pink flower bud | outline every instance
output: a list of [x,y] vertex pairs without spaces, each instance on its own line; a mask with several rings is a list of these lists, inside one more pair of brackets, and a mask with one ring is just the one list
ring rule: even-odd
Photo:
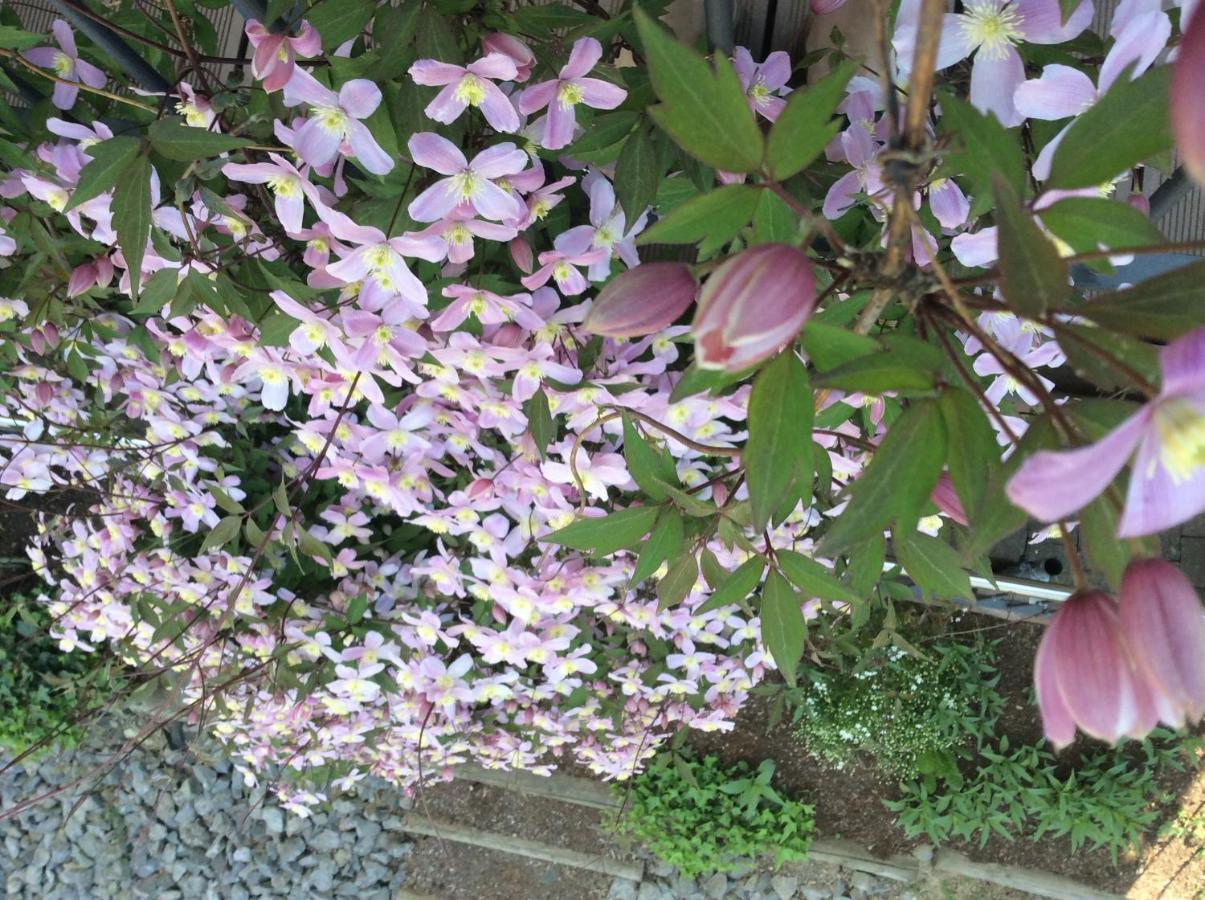
[[1205,12],[1197,10],[1188,23],[1178,48],[1172,74],[1170,102],[1170,116],[1176,144],[1187,172],[1200,184],[1205,184],[1205,91],[1201,88],[1205,80]]
[[45,339],[40,330],[36,329],[29,333],[30,344],[35,353],[40,354],[44,353],[47,347]]
[[582,325],[589,332],[610,337],[634,337],[656,332],[672,324],[693,303],[698,286],[687,264],[679,262],[654,262],[639,265],[622,273],[610,281],[597,296]]
[[824,15],[835,11],[843,6],[848,0],[811,0],[810,4],[811,12],[815,15]]
[[968,519],[960,498],[948,473],[942,472],[931,494],[931,499],[940,511],[962,526],[968,526]]
[[530,274],[534,267],[534,254],[531,246],[524,238],[516,237],[509,242],[508,247],[511,257],[517,267],[526,274]]
[[529,79],[535,60],[532,50],[521,40],[511,35],[495,32],[484,38],[482,42],[483,48],[486,53],[500,53],[511,58],[515,63],[518,71],[513,81],[522,83]]
[[1062,603],[1048,627],[1037,652],[1034,671],[1035,684],[1045,735],[1057,749],[1072,743],[1077,728],[1094,737],[1111,743],[1126,735],[1140,737],[1154,728],[1158,716],[1145,679],[1137,673],[1122,641],[1117,606],[1110,596],[1100,591],[1078,592]]
[[1119,595],[1119,620],[1125,645],[1137,670],[1147,681],[1160,719],[1170,727],[1182,727],[1186,720],[1191,724],[1205,715],[1205,612],[1194,588],[1178,569],[1160,558],[1132,562],[1124,573]]
[[802,251],[788,244],[774,243],[751,248],[724,262],[704,284],[692,328],[696,344],[696,362],[699,366],[735,372],[745,369],[773,355],[793,341],[816,306],[816,295],[811,265]]

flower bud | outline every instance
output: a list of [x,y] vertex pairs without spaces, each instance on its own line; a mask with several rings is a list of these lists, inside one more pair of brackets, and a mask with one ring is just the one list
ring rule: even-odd
[[1119,594],[1119,620],[1124,642],[1137,671],[1146,679],[1160,719],[1170,727],[1181,727],[1187,721],[1193,723],[1205,715],[1205,617],[1198,595],[1186,577],[1176,568],[1161,558],[1134,561],[1125,570]]
[[486,53],[500,53],[511,58],[515,63],[518,70],[514,81],[520,83],[528,80],[535,62],[535,57],[529,46],[517,37],[496,31],[485,37],[482,41],[483,48]]
[[931,499],[941,512],[945,514],[959,525],[968,526],[968,518],[959,496],[948,473],[942,472],[931,493]]
[[1072,743],[1077,726],[1089,735],[1111,743],[1126,735],[1137,737],[1150,732],[1158,718],[1146,681],[1136,672],[1121,637],[1117,605],[1109,595],[1099,591],[1075,593],[1060,606],[1046,630],[1037,653],[1034,670],[1035,686],[1045,735],[1057,749]]
[[697,284],[688,265],[680,262],[654,262],[639,265],[620,274],[605,286],[594,301],[582,325],[588,332],[610,337],[636,337],[656,332],[672,324],[693,302],[697,289]]
[[722,369],[731,372],[741,371],[773,355],[793,341],[816,306],[816,295],[811,265],[802,251],[788,244],[774,243],[751,248],[724,262],[704,284],[692,328],[696,344],[696,363],[703,368]]
[[810,4],[810,8],[813,15],[824,15],[835,11],[840,8],[845,4],[846,0],[811,0]]
[[1185,169],[1198,183],[1205,185],[1205,89],[1201,88],[1205,80],[1205,10],[1196,10],[1188,22],[1178,48],[1171,79],[1170,115],[1175,141]]

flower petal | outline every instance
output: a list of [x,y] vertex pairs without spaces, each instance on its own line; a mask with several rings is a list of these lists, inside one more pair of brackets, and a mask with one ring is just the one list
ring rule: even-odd
[[1017,0],[1013,8],[1020,18],[1020,28],[1026,41],[1039,44],[1056,44],[1070,41],[1084,31],[1091,23],[1094,13],[1093,0],[1083,0],[1064,24],[1060,0]]
[[573,83],[582,91],[582,102],[589,107],[606,110],[614,109],[622,103],[628,94],[626,90],[609,82],[594,78],[576,78]]
[[1056,451],[1039,451],[1025,461],[1008,482],[1006,490],[1011,502],[1042,521],[1051,522],[1063,518],[1086,505],[1106,488],[1124,465],[1149,424],[1149,410],[1143,410],[1123,423],[1096,443],[1076,449]]
[[374,112],[381,102],[381,92],[377,85],[367,79],[354,79],[345,83],[340,89],[338,96],[340,106],[349,114],[357,119],[367,118]]
[[599,40],[589,37],[579,39],[573,44],[568,62],[560,71],[559,75],[560,79],[575,79],[586,74],[597,64],[602,55],[602,47]]
[[1080,70],[1064,65],[1052,64],[1044,67],[1040,78],[1024,81],[1016,90],[1014,98],[1015,108],[1025,117],[1046,120],[1055,120],[1077,115],[1085,110],[1097,100],[1097,93],[1091,79]]
[[1125,538],[1154,534],[1192,519],[1205,509],[1205,466],[1197,465],[1188,477],[1178,481],[1166,467],[1161,457],[1162,443],[1157,430],[1151,429],[1143,438],[1136,457],[1118,530],[1119,536]]
[[463,171],[469,166],[463,154],[451,141],[433,132],[421,132],[411,136],[407,145],[412,159],[414,163],[444,175],[453,175]]
[[970,98],[973,105],[982,112],[992,112],[1006,128],[1020,125],[1023,119],[1014,104],[1014,94],[1025,79],[1024,65],[1015,48],[1009,46],[1000,58],[989,58],[983,51],[976,55],[972,68]]

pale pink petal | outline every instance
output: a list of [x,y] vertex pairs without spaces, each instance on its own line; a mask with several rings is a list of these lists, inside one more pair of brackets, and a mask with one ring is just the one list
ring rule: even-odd
[[1130,78],[1136,78],[1147,70],[1167,45],[1171,32],[1171,21],[1164,12],[1153,12],[1135,18],[1122,32],[1104,60],[1098,77],[1100,93],[1106,93],[1119,75],[1130,66],[1134,66],[1130,73]]
[[417,60],[410,66],[409,73],[413,81],[418,84],[428,86],[438,86],[458,83],[465,73],[465,69],[459,66],[441,62],[431,59]]
[[418,222],[429,222],[436,221],[450,212],[461,203],[461,193],[451,179],[441,179],[417,196],[409,205],[408,212],[411,218]]
[[412,159],[414,163],[444,175],[453,175],[463,171],[469,166],[463,154],[451,141],[433,132],[421,132],[411,136],[407,145]]
[[770,96],[763,99],[757,106],[757,110],[770,122],[775,122],[786,105],[786,100],[779,97]]
[[491,82],[484,82],[483,87],[485,95],[479,107],[486,120],[491,127],[500,132],[511,133],[518,131],[520,126],[520,119],[510,98]]
[[546,149],[554,150],[563,148],[572,141],[576,122],[575,109],[571,106],[565,106],[558,102],[553,102],[549,107],[547,126],[544,136],[543,145]]
[[366,118],[374,112],[381,102],[381,91],[374,83],[365,79],[353,79],[344,84],[340,89],[338,97],[340,106],[352,116],[358,119]]
[[747,90],[752,84],[757,71],[757,67],[748,49],[741,46],[734,47],[732,59],[733,67],[742,86]]
[[[1178,480],[1165,466],[1161,458],[1162,444],[1157,430],[1151,428],[1144,436],[1135,459],[1122,515],[1119,522],[1118,535],[1125,538],[1155,534],[1191,519],[1205,509],[1205,466],[1198,465],[1182,480]],[[1198,409],[1198,415],[1205,415],[1205,409]]]
[[518,219],[524,212],[524,205],[513,196],[488,180],[482,180],[476,186],[470,200],[473,207],[483,218],[499,221]]
[[37,66],[45,68],[52,68],[56,58],[61,51],[57,49],[49,47],[40,47],[22,51],[22,55],[30,62]]
[[338,96],[302,68],[296,68],[292,77],[283,90],[283,97],[286,105],[297,105],[303,102],[312,106],[334,107],[338,105]]
[[[962,16],[955,14],[944,14],[936,65],[937,70],[944,69],[964,59],[976,48],[976,44],[968,38],[967,30],[962,27]],[[897,57],[897,65],[901,77],[906,77],[912,67],[917,26],[916,16],[919,11],[919,3],[909,0],[901,5],[892,45]]]
[[1069,123],[1053,138],[1045,144],[1035,160],[1032,170],[1033,176],[1040,181],[1044,181],[1049,178],[1054,156],[1058,148],[1071,126]]
[[970,204],[964,193],[952,179],[946,179],[941,184],[930,188],[929,197],[931,211],[943,228],[952,229],[957,228],[965,224],[969,216]]
[[72,108],[78,96],[78,89],[75,85],[56,82],[52,94],[52,103],[58,108],[64,110],[68,110]]
[[582,103],[593,108],[607,110],[616,108],[623,102],[627,95],[626,90],[618,86],[602,80],[593,78],[576,78],[573,83],[582,91]]
[[357,120],[350,120],[347,125],[348,139],[355,157],[359,164],[368,171],[374,174],[381,175],[387,174],[394,166],[394,160],[376,141],[367,127],[361,122]]
[[1069,41],[1084,31],[1091,23],[1094,12],[1093,0],[1083,0],[1067,20],[1066,24],[1062,24],[1062,16],[1059,0],[1017,0],[1013,8],[1020,18],[1020,29],[1026,41],[1039,44],[1055,44]]
[[564,80],[579,78],[591,70],[602,57],[602,47],[598,40],[594,38],[587,37],[578,39],[573,45],[568,62],[560,71],[559,77]]
[[278,194],[275,198],[274,207],[282,225],[288,233],[294,234],[301,230],[303,222],[304,210],[304,200],[300,194],[292,194],[288,195]]
[[545,81],[528,87],[519,94],[517,105],[520,112],[526,115],[530,114],[548,105],[553,101],[560,86],[560,81]]
[[427,117],[435,121],[445,124],[449,124],[457,119],[467,107],[466,101],[458,98],[457,84],[450,84],[441,89],[424,111]]
[[1023,121],[1014,104],[1013,97],[1018,87],[1025,79],[1024,65],[1015,48],[1009,46],[1000,59],[989,58],[983,53],[977,54],[973,62],[970,92],[971,103],[982,112],[992,112],[1005,127],[1014,127]]
[[1074,742],[1076,725],[1060,694],[1054,674],[1053,646],[1056,629],[1062,624],[1056,620],[1048,626],[1037,651],[1034,664],[1034,682],[1045,736],[1058,750]]
[[1096,443],[1075,449],[1056,451],[1039,451],[1025,461],[1008,482],[1006,490],[1011,502],[1043,522],[1052,522],[1063,518],[1080,509],[1101,493],[1121,470],[1149,425],[1150,412],[1144,409],[1123,423]]
[[823,215],[829,219],[837,219],[854,204],[857,195],[861,190],[859,174],[856,170],[846,173],[830,186],[825,198],[822,208]]
[[776,51],[769,54],[761,65],[760,72],[762,80],[766,87],[772,90],[776,90],[785,86],[791,77],[792,68],[789,55],[783,51]]
[[73,58],[79,57],[72,29],[64,19],[56,19],[52,25],[52,32],[61,47],[67,55]]
[[470,167],[473,172],[485,178],[492,179],[517,173],[525,167],[528,161],[527,154],[508,141],[485,149],[474,157]]
[[255,49],[252,59],[252,71],[256,78],[263,79],[278,63],[277,53],[284,38],[283,35],[272,35],[261,39],[255,45]]
[[303,21],[301,25],[297,36],[289,39],[295,52],[304,57],[312,57],[320,53],[321,49],[320,35],[308,21]]
[[1165,396],[1184,393],[1197,393],[1205,389],[1205,327],[1195,330],[1177,339],[1163,348],[1160,353],[1160,362],[1163,378],[1161,395]]
[[102,88],[105,84],[107,80],[106,76],[103,71],[85,60],[80,59],[76,61],[75,68],[76,74],[83,83],[95,88]]
[[499,52],[488,54],[467,66],[467,70],[480,77],[494,80],[509,81],[514,80],[517,74],[517,66],[514,59],[507,55]]
[[1044,67],[1040,78],[1025,81],[1015,90],[1014,103],[1019,113],[1025,117],[1046,120],[1055,120],[1078,115],[1094,103],[1097,98],[1096,88],[1089,77],[1079,70],[1068,66],[1053,64]]

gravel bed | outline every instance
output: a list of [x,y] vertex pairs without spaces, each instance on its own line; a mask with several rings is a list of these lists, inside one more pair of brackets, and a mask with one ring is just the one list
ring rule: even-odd
[[692,878],[680,877],[672,867],[651,859],[646,864],[646,874],[640,885],[623,879],[614,879],[607,900],[873,900],[918,900],[919,896],[915,889],[897,882],[860,872],[850,872],[836,866],[807,862],[789,864],[777,873],[747,866],[730,872]]
[[[403,882],[411,845],[401,829],[406,800],[396,788],[368,780],[358,783],[355,796],[344,796],[306,820],[281,809],[263,787],[249,788],[227,760],[200,748],[176,750],[158,735],[107,774],[88,796],[71,790],[0,824],[0,888],[8,898],[155,898],[159,900],[248,900],[252,897],[307,898],[354,897],[364,900],[391,900]],[[105,752],[85,749],[55,753],[0,774],[0,810],[76,778],[110,758]]]

